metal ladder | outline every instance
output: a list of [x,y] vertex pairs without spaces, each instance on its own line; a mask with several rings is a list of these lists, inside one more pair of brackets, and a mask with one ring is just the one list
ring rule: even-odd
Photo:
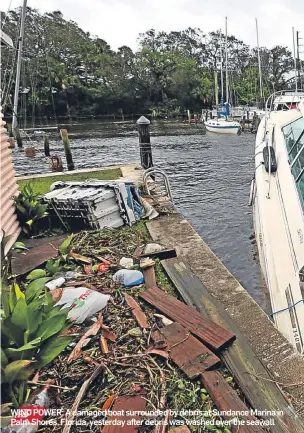
[[[169,179],[167,175],[162,169],[155,167],[151,167],[146,170],[143,174],[143,181],[145,190],[148,195],[151,195],[150,192],[148,184],[148,179],[154,175],[155,174],[161,175],[163,177],[166,190],[166,196],[168,196],[172,204],[173,204],[173,198],[171,189]],[[163,194],[159,194],[157,195],[163,197]]]

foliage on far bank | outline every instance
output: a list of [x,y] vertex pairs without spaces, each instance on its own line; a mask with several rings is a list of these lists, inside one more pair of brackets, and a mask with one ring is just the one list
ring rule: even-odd
[[[119,115],[153,111],[172,114],[181,114],[185,109],[196,110],[212,105],[215,95],[214,72],[219,72],[223,39],[220,31],[214,31],[207,34],[195,27],[168,33],[151,30],[139,35],[139,51],[133,51],[127,46],[122,46],[115,52],[106,41],[83,31],[75,22],[64,18],[60,11],[42,14],[31,8],[27,8],[25,32],[24,66],[22,80],[22,98],[24,110],[19,116],[24,116],[26,109],[28,117],[35,113],[36,117],[111,114],[115,113]],[[232,86],[231,98],[235,105],[242,104],[259,99],[259,87],[257,51],[232,35],[228,35],[228,53],[230,82]],[[295,84],[290,74],[293,68],[292,53],[285,46],[275,46],[270,49],[262,47],[260,51],[263,74],[263,84],[265,95]],[[6,20],[5,31],[16,41],[20,19],[20,8],[3,15]],[[5,94],[11,94],[9,78],[14,56],[7,48],[3,48],[3,79]],[[7,115],[12,110],[4,94]]]

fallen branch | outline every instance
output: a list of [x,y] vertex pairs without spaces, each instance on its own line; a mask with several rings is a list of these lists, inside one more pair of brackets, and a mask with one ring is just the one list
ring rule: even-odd
[[107,342],[106,338],[102,335],[101,334],[99,342],[100,344],[101,351],[103,354],[107,354],[109,351]]
[[64,387],[47,383],[43,382],[29,381],[28,382],[29,384],[42,386],[46,386],[46,385],[53,388],[61,389],[67,391],[75,390],[76,386],[71,388],[69,387]]
[[82,348],[87,345],[90,340],[89,336],[93,336],[97,334],[102,325],[102,317],[101,313],[99,313],[97,322],[92,325],[89,329],[81,338],[72,351],[67,361],[68,365],[69,364],[73,361],[78,359],[81,356],[82,352]]
[[144,313],[137,302],[131,296],[124,292],[124,296],[127,303],[131,309],[133,315],[140,327],[144,329],[150,328],[146,315]]
[[70,416],[66,419],[66,423],[62,432],[63,433],[69,433],[73,423],[72,422],[74,418],[77,411],[79,405],[86,391],[95,378],[102,372],[104,371],[104,367],[101,363],[94,371],[90,377],[83,383],[76,398],[74,403],[70,411]]

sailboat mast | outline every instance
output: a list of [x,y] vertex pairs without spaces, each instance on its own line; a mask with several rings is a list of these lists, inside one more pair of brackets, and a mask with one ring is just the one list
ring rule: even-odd
[[17,63],[16,75],[15,84],[15,92],[14,97],[13,114],[12,127],[13,131],[17,128],[18,124],[17,116],[18,114],[18,102],[19,98],[20,80],[21,71],[22,55],[23,44],[24,36],[25,18],[26,14],[27,0],[23,0],[23,5],[22,9],[21,22],[19,38],[18,50]]
[[221,87],[221,100],[223,103],[224,95],[224,88],[223,71],[223,51],[222,36],[222,32],[220,29],[220,69]]
[[294,64],[295,82],[295,89],[297,93],[298,87],[297,82],[298,78],[297,69],[296,50],[295,39],[295,34],[294,27],[292,27],[293,41],[293,48]]
[[225,17],[225,60],[226,84],[226,101],[228,104],[229,100],[229,95],[228,70],[228,51],[227,46],[228,48],[227,35],[227,17]]
[[259,39],[258,22],[257,18],[255,19],[256,23],[256,28],[257,46],[258,62],[259,74],[260,92],[260,96],[263,101],[264,102],[265,102],[264,97],[263,85],[262,80],[261,61],[260,58],[260,52]]

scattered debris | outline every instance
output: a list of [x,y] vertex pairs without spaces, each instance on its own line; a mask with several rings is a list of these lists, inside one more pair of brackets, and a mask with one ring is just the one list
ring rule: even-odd
[[165,341],[171,359],[180,367],[189,378],[194,378],[200,375],[204,371],[220,364],[220,359],[213,353],[202,343],[199,340],[192,336],[188,330],[178,323],[172,323],[172,324],[154,332],[152,336],[153,341]]
[[101,294],[94,290],[89,289],[85,287],[74,287],[70,288],[63,288],[61,299],[57,302],[56,306],[61,305],[65,308],[71,307],[67,317],[72,320],[76,323],[82,323],[86,319],[105,308],[110,297],[109,295]]
[[[128,412],[132,412],[139,413],[145,410],[146,406],[146,395],[144,392],[143,394],[134,396],[128,396],[128,395],[116,398],[112,411],[114,413],[125,413],[122,415],[111,415],[109,418],[110,424],[105,426],[102,431],[102,433],[121,433],[122,431],[125,433],[137,433],[139,429],[139,425],[136,425],[141,419],[140,415],[127,415]],[[115,420],[117,425],[113,422]]]
[[134,262],[132,258],[124,257],[122,257],[119,262],[120,266],[126,269],[132,269],[134,265]]
[[103,405],[101,410],[103,411],[110,410],[110,409],[112,406],[114,402],[116,397],[117,397],[117,394],[114,394],[112,395],[107,399]]
[[[203,372],[201,377],[204,386],[210,395],[219,411],[229,414],[229,410],[238,412],[239,413],[246,413],[242,417],[242,419],[254,421],[256,419],[250,412],[245,404],[233,389],[227,382],[220,372],[215,370],[216,371],[207,371]],[[253,429],[250,425],[237,425],[232,428],[233,433],[251,433]],[[263,433],[263,428],[258,425],[254,425],[254,430],[255,433]],[[235,416],[223,415],[224,419],[230,419],[235,418]]]
[[145,269],[147,268],[155,265],[155,262],[151,259],[148,257],[140,259],[140,268]]
[[104,263],[99,264],[97,268],[97,271],[101,273],[105,273],[109,272],[110,267],[109,264],[102,262]]
[[[20,408],[20,413],[14,417],[11,421],[9,426],[1,428],[2,433],[33,433],[37,432],[39,424],[42,420],[44,416],[43,410],[48,408],[50,405],[50,400],[48,394],[50,384],[46,384],[42,390],[36,396],[32,396],[32,404],[27,403],[27,404]],[[29,411],[31,414],[31,424],[26,424],[28,420],[28,415]],[[39,406],[40,411],[33,410]]]
[[82,348],[86,346],[89,343],[90,339],[89,337],[96,335],[100,329],[102,324],[102,317],[100,312],[99,315],[97,322],[94,323],[85,333],[78,342],[72,351],[67,360],[68,365],[69,364],[73,361],[77,360],[81,356],[82,352]]
[[[200,314],[166,293],[172,287],[160,270],[158,259],[165,256],[157,255],[169,251],[169,255],[176,254],[175,250],[164,250],[163,246],[150,244],[150,249],[143,249],[147,242],[147,234],[142,222],[132,228],[108,229],[81,232],[74,236],[71,249],[77,252],[76,258],[67,253],[68,260],[72,265],[74,282],[69,282],[64,269],[50,276],[67,279],[64,289],[56,288],[50,292],[52,296],[61,297],[57,305],[73,307],[71,311],[79,324],[65,331],[79,340],[73,348],[73,342],[50,367],[41,371],[40,379],[43,384],[49,377],[56,379],[57,387],[54,391],[54,407],[70,410],[71,416],[67,416],[63,433],[87,432],[89,427],[73,425],[73,411],[95,408],[101,410],[125,411],[129,410],[164,410],[168,408],[178,412],[184,409],[199,410],[208,410],[215,407],[205,389],[203,395],[201,382],[195,378],[207,369],[218,365],[218,358],[188,331],[201,338],[204,334],[221,348],[230,342],[223,343],[225,334],[221,328],[201,318]],[[167,433],[169,415],[169,411],[163,415],[151,417],[164,424],[141,427],[135,424],[123,428],[116,425],[92,426],[91,433],[126,433]],[[119,269],[123,258],[132,260],[135,269]],[[124,420],[141,418],[110,415],[107,420]],[[91,320],[95,320],[98,311],[98,320],[86,329],[87,322],[82,323],[86,317],[93,316]],[[151,264],[141,272],[137,270],[142,259]],[[45,433],[57,433],[58,428],[46,427]],[[173,429],[168,432],[190,433],[184,425],[183,430]],[[197,433],[202,430],[194,425],[191,430]],[[97,271],[100,264],[107,272]],[[178,419],[185,422],[190,418],[186,416]],[[75,389],[80,390],[75,401]],[[143,277],[147,291],[142,287]],[[89,264],[78,258],[83,256]],[[161,283],[163,290],[156,288]],[[218,431],[225,432],[220,426]],[[233,337],[225,335],[232,341]],[[90,393],[86,392],[90,385]],[[100,312],[103,308],[103,318]]]
[[153,289],[157,287],[155,273],[154,266],[149,266],[148,268],[144,269],[143,268],[143,272],[146,288],[149,289]]
[[[158,244],[150,244],[147,246],[152,245],[152,247],[148,248],[145,249],[145,253],[143,254],[141,254],[140,258],[150,257],[151,258],[158,258],[159,260],[163,260],[177,257],[177,253],[175,249],[163,249],[163,248],[160,250],[158,249]],[[156,245],[157,247],[157,248],[154,252],[153,250],[153,246]]]
[[160,356],[168,360],[169,358],[169,353],[167,351],[153,348],[148,348],[145,353],[148,354],[155,354]]
[[100,341],[100,347],[103,354],[107,354],[109,351],[107,341],[105,337],[103,336],[105,335],[101,335],[100,338],[99,343]]
[[136,286],[142,284],[144,280],[143,275],[140,271],[134,270],[124,269],[116,272],[113,276],[113,280],[127,287]]
[[17,254],[13,256],[12,265],[12,271],[14,275],[23,275],[38,267],[45,262],[50,259],[55,258],[58,254],[58,249],[62,242],[66,239],[66,235],[59,236],[54,236],[50,238],[36,239],[29,239],[24,241],[26,247],[30,250],[24,255]]
[[155,313],[154,316],[155,317],[160,318],[162,322],[163,325],[166,326],[170,325],[170,324],[174,323],[174,322],[163,315]]
[[103,364],[100,364],[93,372],[91,376],[85,381],[83,383],[81,387],[73,405],[66,419],[66,423],[63,429],[62,433],[69,433],[71,429],[72,425],[72,422],[77,412],[78,407],[85,393],[90,385],[95,379],[96,378],[103,373],[104,369],[104,368]]
[[62,287],[66,280],[62,277],[59,277],[59,278],[52,280],[46,283],[45,286],[51,291],[56,289]]
[[235,339],[235,335],[229,331],[206,319],[195,309],[188,306],[174,297],[167,294],[154,286],[153,290],[149,288],[146,292],[140,293],[140,297],[174,320],[178,322],[187,328],[195,335],[215,350],[226,347],[228,345]]
[[144,329],[150,328],[148,321],[146,316],[138,304],[135,300],[135,299],[126,293],[124,293],[124,296],[127,303],[131,309],[132,313],[140,327]]
[[148,254],[153,253],[161,251],[165,248],[159,244],[155,243],[149,243],[145,246],[144,251],[144,255],[150,255]]
[[88,258],[76,253],[72,250],[73,251],[70,251],[69,255],[78,261],[82,262],[80,263],[89,264],[89,266],[92,262],[92,259]]

